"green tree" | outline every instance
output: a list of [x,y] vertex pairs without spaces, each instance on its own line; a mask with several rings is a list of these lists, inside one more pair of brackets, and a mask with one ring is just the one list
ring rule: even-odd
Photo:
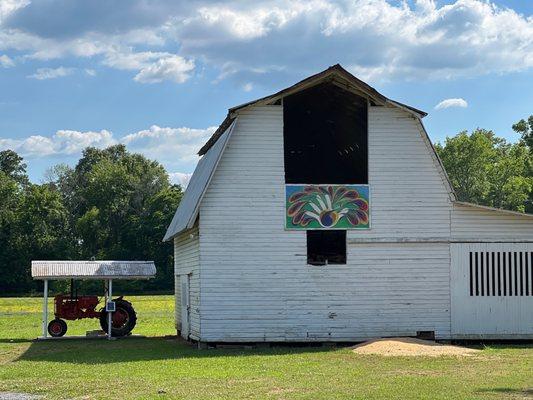
[[19,252],[24,260],[23,264],[28,267],[31,260],[64,259],[69,259],[76,254],[76,242],[68,222],[68,211],[62,201],[60,193],[48,185],[42,185],[30,185],[26,191],[20,204],[17,223],[20,247]]
[[76,237],[79,239],[79,253],[81,258],[148,260],[154,260],[158,269],[157,278],[152,282],[120,283],[123,287],[127,286],[134,289],[147,288],[153,290],[171,288],[173,283],[172,274],[172,245],[161,241],[165,231],[181,198],[182,192],[179,186],[170,185],[167,173],[161,165],[138,154],[129,153],[123,145],[117,145],[104,149],[88,148],[84,150],[83,155],[74,169],[62,168],[52,171],[50,181],[62,194],[64,201],[70,211]]
[[528,199],[532,190],[533,180],[530,172],[531,156],[526,146],[522,143],[517,143],[512,145],[502,142],[497,148],[497,157],[495,162],[488,167],[488,176],[490,180],[490,190],[487,197],[488,204],[498,208],[502,208],[524,212],[528,205]]
[[0,171],[4,172],[5,174],[16,182],[20,184],[28,184],[28,178],[26,173],[26,169],[27,165],[23,162],[23,158],[13,151],[8,149],[9,150],[0,151]]
[[3,171],[0,171],[0,292],[7,293],[13,293],[19,285],[20,278],[26,281],[25,273],[18,268],[19,262],[19,256],[17,252],[18,237],[17,226],[17,213],[20,208],[20,204],[22,197],[22,191],[20,185]]
[[526,122],[526,119],[522,119],[513,125],[512,128],[515,132],[519,133],[523,142],[527,145],[530,150],[533,151],[533,115],[530,115]]
[[492,131],[477,129],[470,134],[465,131],[460,132],[456,137],[446,138],[444,145],[438,144],[435,147],[444,165],[459,200],[490,206],[525,212],[531,212],[531,197],[533,185],[532,168],[532,154],[528,149],[524,140],[514,144],[507,143],[504,139],[497,137]]
[[465,131],[460,132],[457,136],[450,138],[446,138],[444,146],[438,143],[435,147],[444,165],[459,200],[472,202],[482,204],[486,204],[486,200],[491,188],[489,170],[496,161],[497,157],[497,152],[495,148],[499,140],[494,136],[493,132],[481,129],[477,129],[470,135]]
[[0,157],[0,293],[29,292],[39,284],[31,280],[30,271],[31,260],[42,259],[89,259],[93,257],[101,259],[154,260],[158,269],[156,279],[148,282],[118,283],[117,290],[121,285],[131,290],[169,290],[173,284],[172,245],[161,240],[182,196],[181,187],[170,184],[167,173],[161,165],[138,154],[129,153],[122,144],[105,149],[87,148],[74,168],[61,164],[49,169],[45,175],[45,183],[40,185],[29,183],[22,157],[12,151],[2,151]]

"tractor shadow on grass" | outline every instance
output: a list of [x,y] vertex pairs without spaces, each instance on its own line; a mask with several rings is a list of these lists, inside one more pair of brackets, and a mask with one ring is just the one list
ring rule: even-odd
[[520,398],[530,398],[530,395],[533,399],[533,386],[532,388],[520,389],[508,388],[504,387],[501,387],[497,388],[489,388],[478,390],[479,393],[503,394],[511,395],[520,396]]
[[37,341],[31,343],[27,350],[16,359],[16,361],[39,361],[94,365],[141,361],[183,359],[192,358],[241,357],[265,355],[303,354],[312,352],[316,353],[334,351],[336,347],[326,346],[315,347],[305,346],[280,346],[260,348],[215,349],[199,350],[196,346],[179,339],[164,337],[148,337],[113,341],[99,340]]
[[5,339],[0,339],[0,344],[8,343],[28,343],[33,341],[31,339],[23,338],[8,338],[10,339],[3,338]]

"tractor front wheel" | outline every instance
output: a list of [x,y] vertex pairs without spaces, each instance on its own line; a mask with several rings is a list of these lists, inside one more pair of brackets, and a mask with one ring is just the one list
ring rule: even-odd
[[[136,324],[136,314],[134,309],[131,304],[127,301],[121,299],[119,300],[115,300],[115,312],[112,313],[112,327],[111,332],[113,337],[119,337],[128,335],[132,331]],[[103,331],[107,333],[108,331],[108,314],[103,308],[100,317],[100,324]]]
[[67,331],[67,325],[65,321],[61,319],[57,318],[53,320],[48,324],[48,330],[49,334],[53,337],[60,337],[64,336]]

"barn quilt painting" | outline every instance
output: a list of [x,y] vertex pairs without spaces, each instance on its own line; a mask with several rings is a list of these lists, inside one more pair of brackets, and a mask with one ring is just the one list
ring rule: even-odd
[[370,225],[369,204],[369,185],[286,185],[286,229],[294,230],[303,229],[368,229]]

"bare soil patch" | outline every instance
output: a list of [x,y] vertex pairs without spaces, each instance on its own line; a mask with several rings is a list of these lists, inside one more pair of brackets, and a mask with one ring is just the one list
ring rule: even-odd
[[471,356],[479,352],[480,350],[457,346],[441,344],[436,342],[412,338],[387,338],[371,340],[360,344],[353,347],[352,351],[357,354],[392,356],[431,356],[435,357],[440,356]]

